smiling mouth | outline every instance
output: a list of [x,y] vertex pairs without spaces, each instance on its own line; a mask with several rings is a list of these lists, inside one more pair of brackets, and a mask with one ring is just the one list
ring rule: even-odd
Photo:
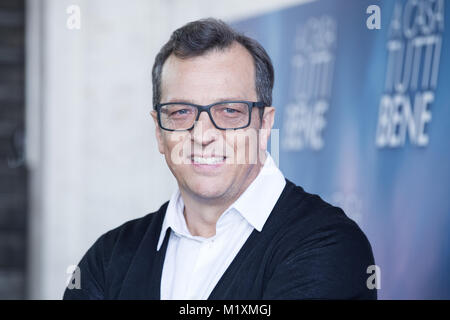
[[218,156],[210,157],[205,157],[193,156],[192,155],[191,160],[193,164],[208,165],[213,165],[223,163],[226,158],[227,157],[222,156],[216,157]]

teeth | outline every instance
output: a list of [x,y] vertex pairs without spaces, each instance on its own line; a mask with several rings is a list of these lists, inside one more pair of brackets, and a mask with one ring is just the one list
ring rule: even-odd
[[215,164],[219,163],[223,161],[224,157],[211,157],[207,158],[199,157],[194,157],[192,158],[195,163],[202,164],[209,164],[207,165]]

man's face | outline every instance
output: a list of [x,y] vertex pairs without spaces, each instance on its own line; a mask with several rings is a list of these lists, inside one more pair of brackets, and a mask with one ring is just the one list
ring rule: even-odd
[[[260,166],[257,160],[259,153],[264,153],[266,148],[268,135],[273,122],[274,111],[272,107],[266,109],[263,124],[264,134],[259,136],[260,121],[258,109],[253,107],[250,126],[246,128],[226,131],[215,128],[206,112],[202,112],[192,131],[173,132],[159,129],[156,117],[156,112],[151,112],[155,122],[159,151],[163,154],[170,169],[176,178],[181,191],[204,202],[232,200],[243,191],[259,172]],[[255,88],[255,73],[253,59],[249,52],[242,46],[237,43],[223,51],[213,51],[201,56],[185,59],[180,59],[172,55],[167,59],[163,67],[161,88],[162,94],[160,103],[171,102],[188,102],[201,105],[206,105],[222,101],[238,100],[257,101],[257,96]],[[209,164],[195,161],[194,156],[224,158],[219,163]]]

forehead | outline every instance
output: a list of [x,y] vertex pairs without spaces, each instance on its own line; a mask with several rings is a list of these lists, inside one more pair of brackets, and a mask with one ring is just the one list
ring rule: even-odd
[[211,103],[224,97],[232,97],[251,100],[256,99],[255,80],[255,74],[253,58],[246,48],[236,42],[235,44],[223,50],[214,50],[200,56],[184,59],[180,59],[172,54],[166,61],[162,69],[161,82],[161,102],[165,102],[182,99],[189,99],[196,102],[205,104]]

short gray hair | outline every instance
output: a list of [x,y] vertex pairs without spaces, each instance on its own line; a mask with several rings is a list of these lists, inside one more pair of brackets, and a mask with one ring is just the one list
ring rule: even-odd
[[177,57],[182,59],[192,57],[200,56],[214,49],[223,50],[229,47],[235,42],[237,42],[245,47],[253,57],[255,69],[255,86],[258,99],[268,106],[272,106],[272,91],[274,83],[274,69],[270,58],[264,48],[255,40],[237,32],[224,22],[220,20],[212,18],[208,18],[191,22],[174,31],[171,36],[168,42],[164,45],[156,56],[152,71],[153,95],[153,103],[154,109],[161,101],[161,75],[163,66],[168,57],[173,53]]

